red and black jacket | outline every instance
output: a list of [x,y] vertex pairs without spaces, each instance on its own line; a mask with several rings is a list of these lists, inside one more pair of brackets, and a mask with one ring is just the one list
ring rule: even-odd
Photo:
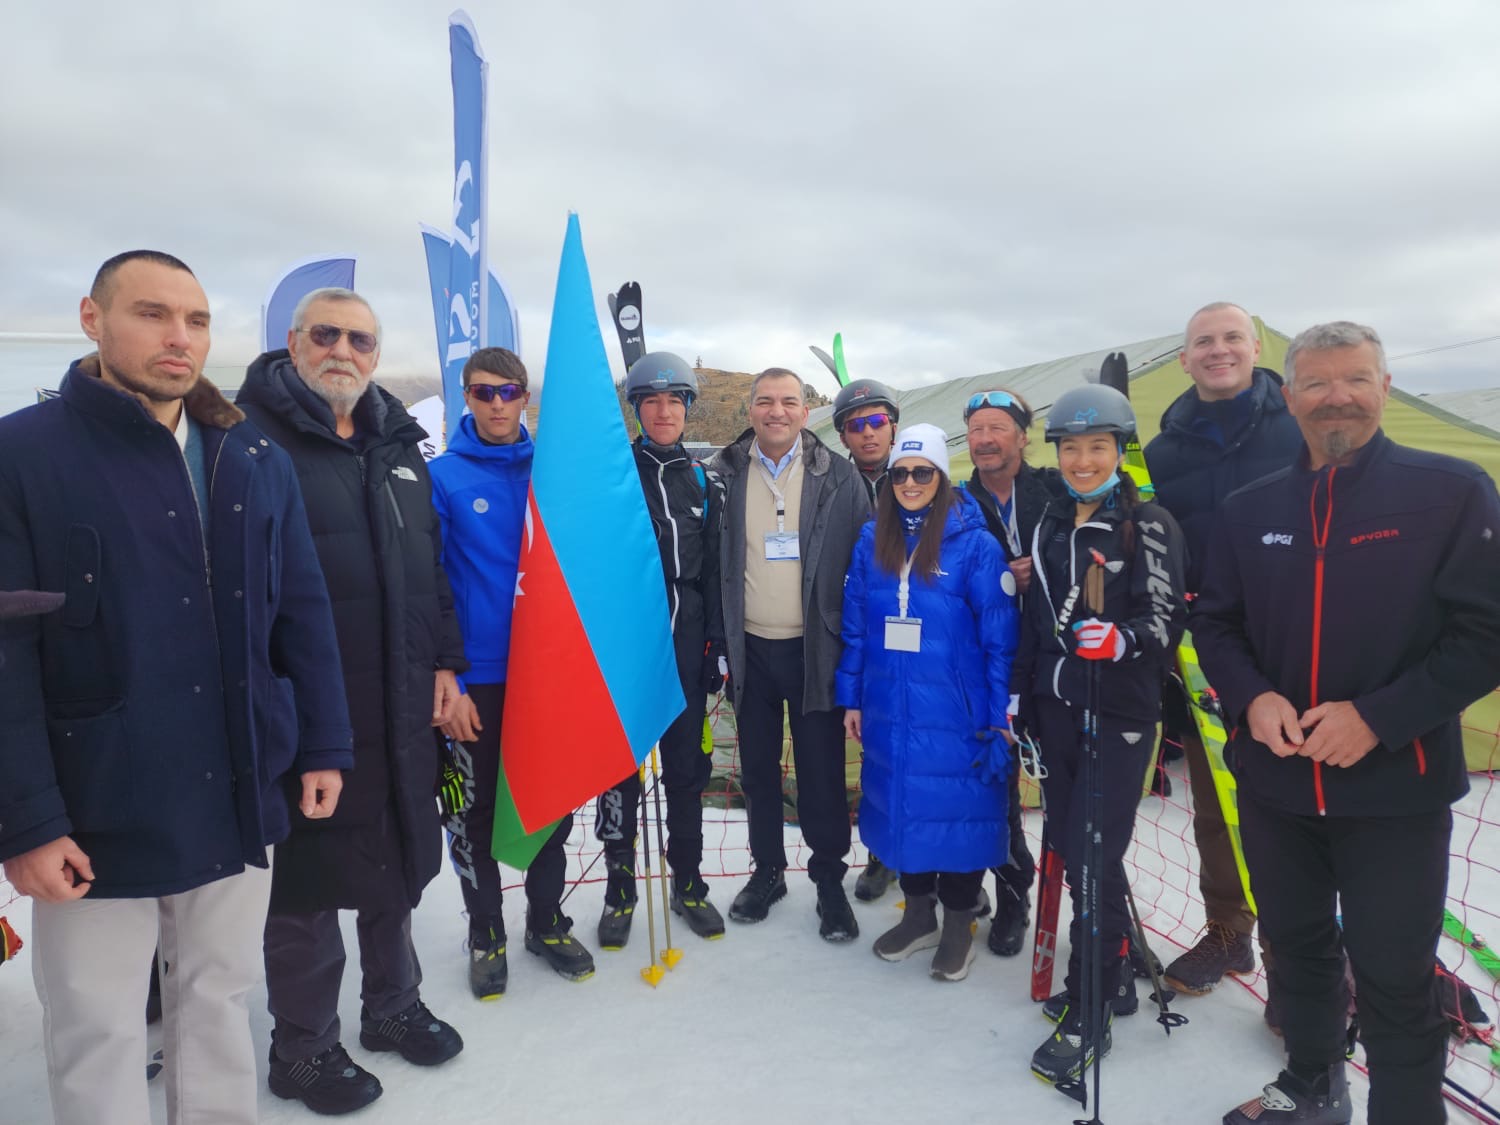
[[[1294,813],[1360,816],[1416,814],[1446,806],[1468,790],[1458,713],[1500,683],[1500,501],[1490,477],[1470,462],[1400,446],[1378,432],[1346,466],[1310,471],[1305,450],[1294,465],[1236,491],[1226,501],[1211,541],[1203,585],[1190,625],[1205,673],[1218,690],[1231,726],[1231,762],[1239,779],[1259,800]],[[1244,718],[1250,702],[1268,690],[1284,695],[1300,713],[1322,702],[1351,701],[1381,744],[1352,767],[1325,767],[1302,756],[1279,758],[1250,737]]]

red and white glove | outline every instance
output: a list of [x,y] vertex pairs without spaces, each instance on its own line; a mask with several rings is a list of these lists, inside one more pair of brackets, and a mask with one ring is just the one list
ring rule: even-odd
[[1076,655],[1084,659],[1117,662],[1124,658],[1127,647],[1126,637],[1114,623],[1102,621],[1096,618],[1089,618],[1074,625]]

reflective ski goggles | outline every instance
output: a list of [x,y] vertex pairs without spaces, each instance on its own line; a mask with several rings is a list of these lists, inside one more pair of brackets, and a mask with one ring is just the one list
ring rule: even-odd
[[516,383],[509,383],[496,385],[481,383],[476,383],[469,386],[466,391],[478,401],[486,404],[492,402],[497,396],[505,403],[512,403],[523,397],[526,393],[526,388]]
[[898,466],[889,470],[889,477],[892,483],[897,486],[904,485],[909,478],[919,485],[925,485],[931,483],[938,471],[934,466],[922,466],[916,467]]
[[881,412],[854,418],[846,419],[843,428],[844,432],[862,433],[865,429],[878,430],[886,426],[890,421],[890,414]]
[[1003,410],[1011,416],[1022,430],[1028,429],[1031,423],[1031,413],[1015,396],[1008,392],[1000,390],[978,392],[969,398],[965,410],[963,419],[967,422],[973,413],[980,409],[989,407]]
[[335,346],[340,338],[346,335],[353,350],[361,354],[372,354],[378,345],[376,334],[364,330],[348,329],[326,324],[316,324],[301,330],[317,346],[327,348]]

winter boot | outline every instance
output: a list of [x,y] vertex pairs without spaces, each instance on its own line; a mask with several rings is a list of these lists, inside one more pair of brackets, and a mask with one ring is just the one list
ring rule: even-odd
[[735,897],[729,911],[730,919],[744,923],[756,923],[764,921],[768,916],[771,906],[787,894],[783,867],[777,866],[757,866],[744,887]]
[[[1081,1017],[1076,1005],[1069,1004],[1063,1019],[1051,1036],[1038,1047],[1032,1057],[1031,1070],[1037,1077],[1052,1084],[1080,1079],[1085,1069],[1095,1061],[1092,1046],[1084,1042],[1085,1034]],[[1112,1032],[1110,1019],[1107,1012],[1099,1044],[1099,1058],[1107,1056],[1112,1046]]]
[[868,902],[878,900],[899,877],[898,873],[885,866],[872,852],[868,858],[866,866],[857,878],[855,886],[855,897],[861,901]]
[[571,981],[583,981],[594,975],[595,967],[592,954],[571,935],[572,920],[555,910],[547,911],[547,920],[543,921],[528,910],[524,943],[526,950],[543,958],[558,974]]
[[973,941],[975,926],[973,910],[955,910],[944,907],[941,936],[930,969],[932,977],[939,980],[958,981],[966,977],[975,956]]
[[497,999],[505,993],[508,981],[508,966],[506,952],[506,937],[502,920],[498,918],[482,918],[471,918],[469,929],[469,985],[474,996],[482,1000]]
[[1238,933],[1217,921],[1209,920],[1198,943],[1167,966],[1164,976],[1166,985],[1189,995],[1199,996],[1209,993],[1225,974],[1237,975],[1253,973],[1256,967],[1250,935]]
[[281,1060],[272,1046],[269,1060],[268,1087],[278,1098],[301,1100],[311,1111],[322,1115],[341,1115],[361,1109],[381,1096],[383,1088],[375,1076],[352,1061],[346,1050],[339,1043],[319,1054],[290,1062]]
[[419,1066],[435,1066],[452,1058],[463,1050],[463,1042],[458,1032],[450,1025],[434,1016],[422,1001],[418,1000],[408,1008],[392,1016],[376,1020],[362,1007],[360,1045],[371,1052],[396,1051],[407,1061]]
[[842,885],[842,878],[829,878],[817,884],[817,914],[820,920],[819,934],[824,940],[832,942],[848,942],[858,937],[859,929],[850,904]]
[[1030,896],[1023,892],[1019,893],[1003,879],[997,879],[997,896],[995,912],[990,928],[987,942],[989,950],[997,956],[1012,957],[1021,953],[1030,922]]
[[725,931],[724,921],[719,912],[708,899],[708,888],[701,878],[694,877],[674,884],[670,904],[673,913],[684,918],[691,930],[700,937],[710,940],[722,938]]
[[[1135,1014],[1139,1009],[1139,1000],[1136,988],[1135,978],[1129,972],[1122,972],[1119,988],[1111,1004],[1112,1017],[1123,1017]],[[1065,1017],[1070,997],[1066,991],[1062,991],[1044,1001],[1042,1007],[1042,1015],[1051,1022],[1058,1023]]]
[[1264,1087],[1262,1095],[1230,1111],[1222,1119],[1224,1125],[1277,1125],[1282,1122],[1300,1125],[1348,1125],[1352,1120],[1352,1109],[1344,1064],[1339,1061],[1310,1081],[1300,1078],[1288,1070],[1282,1071],[1274,1083]]
[[936,915],[936,899],[931,895],[907,897],[901,918],[896,925],[878,937],[873,944],[873,952],[886,961],[900,961],[919,951],[936,947],[939,943],[940,933]]
[[605,950],[621,950],[627,945],[637,899],[637,893],[632,856],[622,860],[606,860],[608,876],[603,909],[597,931],[599,946]]

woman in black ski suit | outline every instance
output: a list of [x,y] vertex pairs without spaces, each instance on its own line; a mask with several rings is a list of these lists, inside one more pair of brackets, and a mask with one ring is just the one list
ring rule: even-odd
[[[1130,926],[1122,860],[1129,843],[1159,716],[1161,676],[1183,630],[1186,617],[1183,539],[1178,525],[1161,506],[1141,500],[1132,481],[1120,474],[1124,445],[1136,424],[1128,399],[1112,388],[1090,384],[1063,393],[1048,414],[1046,437],[1058,445],[1059,466],[1069,495],[1050,502],[1035,530],[1032,546],[1034,581],[1024,607],[1021,647],[1012,681],[1019,696],[1019,721],[1040,745],[1048,836],[1063,854],[1073,906],[1065,1000],[1048,1006],[1062,1015],[1058,1029],[1033,1054],[1032,1071],[1051,1083],[1080,1077],[1088,1062],[1079,997],[1082,981],[1081,893],[1085,838],[1085,720],[1090,676],[1096,669],[1100,675],[1099,741],[1102,799],[1102,857],[1097,869],[1101,1009],[1107,1018],[1098,1044],[1101,1057],[1110,1047],[1107,1000],[1119,991]],[[1088,609],[1088,581],[1095,567],[1102,576],[1103,609]]]

